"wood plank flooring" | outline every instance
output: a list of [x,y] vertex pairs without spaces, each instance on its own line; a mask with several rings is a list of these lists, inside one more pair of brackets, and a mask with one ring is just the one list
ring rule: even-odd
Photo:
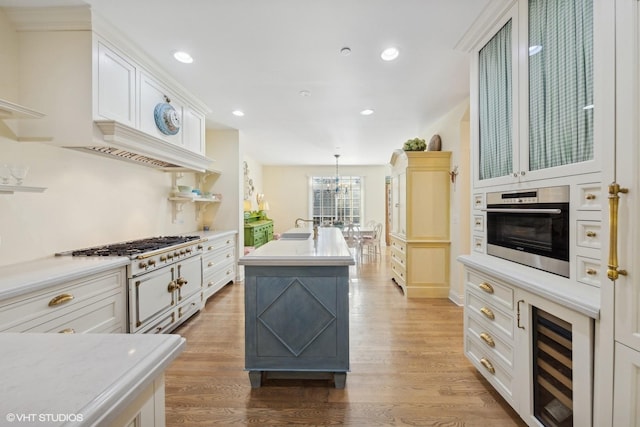
[[187,338],[187,348],[166,372],[166,421],[168,427],[189,426],[443,426],[524,426],[526,425],[481,376],[463,355],[463,325],[462,308],[445,299],[406,299],[399,288],[390,281],[388,249],[379,262],[368,262],[352,268],[350,288],[350,370],[344,389],[335,389],[330,379],[265,379],[261,388],[252,389],[244,365],[244,338],[243,283],[230,284],[210,299],[203,310],[175,332]]

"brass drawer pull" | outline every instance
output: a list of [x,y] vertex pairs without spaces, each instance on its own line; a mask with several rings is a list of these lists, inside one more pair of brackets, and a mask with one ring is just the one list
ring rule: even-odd
[[488,345],[491,347],[495,347],[495,343],[492,337],[487,333],[484,332],[480,334],[480,338]]
[[482,307],[480,310],[481,313],[486,317],[492,320],[496,319],[495,318],[493,311],[486,307]]
[[487,372],[488,370],[491,374],[495,374],[495,369],[491,363],[490,361],[485,358],[481,358],[483,359],[480,359],[480,363],[486,368]]
[[590,268],[589,268],[586,270],[586,274],[589,275],[594,276],[592,275],[597,275],[597,270]]
[[586,234],[587,237],[596,237],[597,233],[593,231],[587,231]]
[[76,331],[72,328],[67,328],[58,332],[58,333],[65,334],[74,334]]
[[48,304],[48,306],[52,307],[57,306],[70,301],[74,299],[74,296],[71,294],[62,294],[57,296],[50,300]]
[[596,195],[591,193],[589,193],[585,195],[585,199],[588,200],[594,200],[596,199]]
[[208,267],[210,267],[214,265],[215,263],[212,261],[208,263]]
[[486,282],[481,282],[483,283],[479,284],[479,288],[487,293],[492,294],[494,293],[494,289],[493,288],[490,284]]

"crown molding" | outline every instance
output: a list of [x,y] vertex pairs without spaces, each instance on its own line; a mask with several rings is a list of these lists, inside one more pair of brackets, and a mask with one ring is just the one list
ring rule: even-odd
[[462,51],[467,53],[471,52],[477,43],[486,36],[488,32],[492,30],[500,19],[518,0],[490,0],[483,10],[473,23],[454,47],[455,50]]

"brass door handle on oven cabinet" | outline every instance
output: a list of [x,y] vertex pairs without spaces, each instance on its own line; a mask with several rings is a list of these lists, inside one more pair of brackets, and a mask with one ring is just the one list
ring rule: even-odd
[[179,289],[179,285],[174,281],[171,281],[168,286],[168,292],[170,293],[178,289]]
[[178,287],[181,287],[187,284],[188,282],[187,280],[182,277],[180,277],[177,279],[177,283]]
[[610,238],[607,277],[612,281],[616,281],[620,275],[627,276],[627,270],[619,270],[617,250],[618,216],[619,193],[628,194],[628,188],[621,188],[618,183],[614,182],[608,186],[609,200],[609,236]]

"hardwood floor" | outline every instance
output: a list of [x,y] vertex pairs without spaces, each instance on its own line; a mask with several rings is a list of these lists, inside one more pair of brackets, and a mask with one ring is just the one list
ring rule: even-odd
[[330,379],[265,379],[261,388],[252,389],[244,365],[243,283],[230,284],[210,299],[203,310],[175,332],[187,338],[187,348],[166,372],[166,420],[168,426],[352,426],[523,426],[526,425],[479,374],[463,355],[463,325],[462,308],[445,299],[406,299],[399,288],[390,281],[388,255],[383,249],[382,260],[352,268],[350,290],[350,370],[344,389],[335,389]]

